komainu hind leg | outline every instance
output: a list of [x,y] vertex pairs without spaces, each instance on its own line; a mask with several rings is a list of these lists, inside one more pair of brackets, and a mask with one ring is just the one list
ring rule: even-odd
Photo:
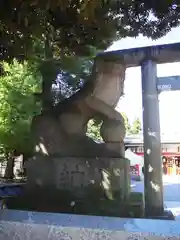
[[123,142],[125,135],[126,131],[125,130],[124,121],[121,121],[116,119],[112,119],[106,118],[106,120],[105,118],[101,127],[101,135],[106,144],[108,149],[119,153],[121,155],[119,156],[124,156],[124,142]]

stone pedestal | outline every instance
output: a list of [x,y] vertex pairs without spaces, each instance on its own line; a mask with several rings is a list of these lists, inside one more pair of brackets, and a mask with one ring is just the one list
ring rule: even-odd
[[95,189],[102,189],[108,197],[112,198],[119,193],[119,199],[128,199],[129,194],[130,190],[130,184],[129,169],[130,165],[129,160],[120,158],[109,158],[101,157],[97,158],[67,157],[52,158],[50,157],[38,157],[28,161],[26,168],[27,170],[27,187],[29,191],[31,191],[37,188],[40,188],[45,190],[52,189],[58,192],[58,190],[64,190],[73,191],[74,195],[78,194],[82,195],[86,190],[90,188]]
[[29,160],[26,167],[27,169],[27,179],[26,192],[25,197],[17,201],[16,208],[19,206],[23,209],[27,209],[33,211],[73,213],[87,215],[95,215],[123,217],[128,217],[130,213],[129,209],[130,203],[130,177],[129,173],[130,165],[130,161],[124,158],[94,157],[39,157]]

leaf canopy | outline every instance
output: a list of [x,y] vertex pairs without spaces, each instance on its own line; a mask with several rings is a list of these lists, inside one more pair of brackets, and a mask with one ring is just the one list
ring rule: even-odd
[[136,36],[140,33],[144,35],[155,39],[162,36],[179,24],[180,18],[180,6],[177,1],[161,0],[100,0],[96,1],[88,0],[25,0],[0,0],[0,59],[12,59],[13,57],[26,58],[31,52],[36,38],[43,42],[46,37],[51,43],[54,52],[58,56],[68,52],[72,54],[87,56],[93,53],[93,48],[103,50],[109,46],[114,40],[129,36]]
[[22,152],[30,151],[31,140],[30,133],[31,121],[34,115],[38,114],[41,108],[39,103],[35,102],[33,95],[34,92],[40,91],[40,77],[33,67],[34,66],[29,66],[28,62],[19,63],[15,60],[10,64],[4,62],[2,63],[4,74],[0,76],[0,143],[1,149],[11,152],[13,151]]

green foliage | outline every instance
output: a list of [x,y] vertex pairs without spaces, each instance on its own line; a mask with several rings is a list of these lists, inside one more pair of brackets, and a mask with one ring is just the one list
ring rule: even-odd
[[60,59],[59,64],[59,72],[58,77],[55,82],[56,85],[55,88],[54,94],[56,103],[57,103],[66,98],[67,98],[72,95],[81,88],[87,80],[89,80],[91,73],[93,62],[90,58],[86,58],[70,56],[65,56]]
[[87,136],[91,138],[96,141],[102,141],[102,138],[100,134],[100,128],[102,124],[102,122],[94,120],[95,119],[90,119],[92,120],[89,120],[87,127]]
[[31,57],[29,61],[33,63],[36,62],[39,67],[39,70],[42,76],[43,81],[42,88],[42,94],[39,96],[44,104],[46,105],[45,108],[50,110],[56,105],[65,99],[69,97],[79,90],[83,85],[90,77],[93,63],[92,58],[96,55],[96,51],[93,55],[85,57],[76,56],[72,54],[66,55],[67,54],[62,54],[60,59],[56,59],[56,57],[47,57],[50,56],[46,54],[48,48],[50,53],[52,50],[52,46],[48,45],[44,46],[45,45],[42,40],[41,42],[38,38],[34,43],[34,53]]
[[131,127],[130,132],[132,134],[139,134],[142,129],[141,127],[141,123],[139,118],[136,118],[133,123]]
[[121,113],[122,117],[123,115],[124,121],[126,132],[127,136],[129,134],[131,127],[130,122],[129,124],[129,120],[126,114],[125,113]]
[[[99,50],[101,51],[107,48],[113,41],[128,36],[136,36],[142,34],[155,39],[164,35],[173,27],[179,25],[180,10],[179,6],[174,7],[171,1],[165,0],[154,1],[150,0],[121,0],[123,1],[115,0],[111,1],[107,0],[92,1],[86,0],[56,0],[52,1],[46,0],[32,0],[26,1],[18,0],[14,1],[8,0],[0,0],[0,38],[1,42],[0,51],[1,49],[0,60],[10,61],[14,58],[20,60],[29,59],[45,61],[53,61],[53,64],[58,64],[59,71],[64,82],[53,96],[56,103],[64,98],[64,95],[69,96],[80,88],[81,80],[85,80],[88,74],[83,68],[90,68],[81,63],[86,61],[88,66],[93,64],[84,57],[89,57],[93,58]],[[51,76],[56,72],[50,73],[43,75],[43,83],[41,99],[43,103],[43,109],[50,109],[53,105],[50,80],[56,80]]]
[[156,0],[112,0],[114,1],[106,0],[93,1],[85,0],[56,0],[52,1],[46,0],[32,0],[26,1],[18,0],[14,1],[10,0],[0,0],[0,27],[1,49],[2,54],[0,55],[1,59],[9,59],[13,57],[26,58],[31,53],[35,38],[39,38],[43,43],[46,38],[51,42],[54,54],[57,58],[63,53],[68,53],[86,56],[93,54],[94,48],[105,50],[115,39],[127,36],[136,36],[140,33],[149,37],[156,38],[160,37],[167,33],[173,27],[179,25],[180,13],[180,9],[179,5],[175,6],[176,1],[162,0],[154,1]]
[[41,108],[40,103],[36,103],[34,98],[33,93],[40,91],[40,77],[36,70],[36,66],[29,65],[28,62],[19,63],[18,61],[14,60],[13,63],[9,64],[5,62],[1,62],[3,73],[0,77],[0,146],[2,151],[7,153],[12,152],[24,153],[30,151],[31,143],[30,131],[31,123],[33,116],[39,113]]
[[125,113],[121,113],[122,117],[123,115],[124,121],[124,122],[126,130],[126,135],[128,135],[133,134],[131,135],[139,134],[142,129],[141,127],[141,123],[139,118],[136,118],[132,124],[132,126],[129,122],[129,120],[126,114]]
[[[87,128],[87,136],[88,136],[94,140],[97,141],[102,141],[102,138],[100,134],[100,128],[103,122],[95,119],[91,119],[88,123]],[[126,131],[126,135],[128,135],[133,134],[131,135],[139,134],[142,129],[141,128],[141,123],[139,119],[140,118],[136,118],[131,127],[127,115],[125,113],[121,113],[122,117],[123,115]]]

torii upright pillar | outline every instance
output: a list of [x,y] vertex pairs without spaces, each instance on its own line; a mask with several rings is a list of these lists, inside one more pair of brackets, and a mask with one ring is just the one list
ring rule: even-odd
[[149,59],[142,62],[141,66],[142,88],[142,93],[143,115],[143,124],[144,146],[144,156],[145,176],[144,180],[145,198],[145,213],[147,217],[154,216],[162,216],[164,211],[163,202],[162,177],[161,147],[160,133],[159,110],[158,96],[157,87],[157,63],[153,60]]

